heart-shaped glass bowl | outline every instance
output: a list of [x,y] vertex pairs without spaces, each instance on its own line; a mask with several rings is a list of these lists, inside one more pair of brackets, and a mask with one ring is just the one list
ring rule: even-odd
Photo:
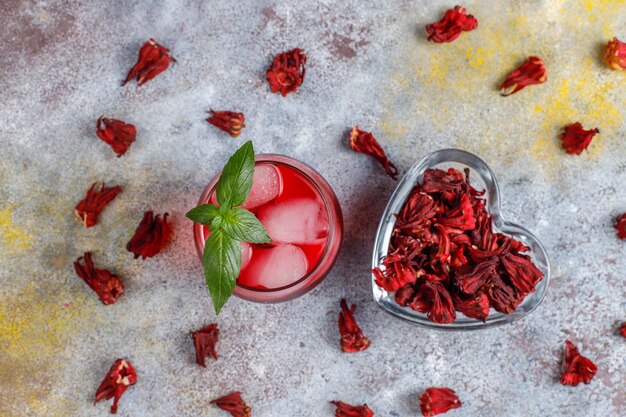
[[515,311],[510,314],[504,314],[491,309],[488,319],[484,322],[476,319],[469,318],[457,312],[457,320],[448,324],[433,323],[425,314],[397,304],[392,293],[387,292],[376,284],[372,274],[372,284],[374,300],[382,309],[396,317],[424,327],[442,330],[476,330],[513,322],[527,316],[539,306],[546,295],[550,278],[550,269],[547,254],[542,244],[531,232],[516,224],[504,220],[500,214],[501,206],[499,189],[495,176],[487,164],[478,157],[468,152],[456,149],[443,149],[430,154],[414,165],[399,183],[385,209],[378,228],[374,247],[372,264],[374,268],[382,266],[382,260],[387,254],[390,241],[396,220],[395,214],[399,212],[416,183],[421,182],[425,169],[436,168],[446,169],[455,168],[462,172],[466,168],[470,168],[470,183],[478,190],[486,190],[485,197],[487,211],[493,216],[493,229],[517,239],[530,248],[530,255],[534,263],[544,273],[544,278],[536,287],[535,291],[527,296]]

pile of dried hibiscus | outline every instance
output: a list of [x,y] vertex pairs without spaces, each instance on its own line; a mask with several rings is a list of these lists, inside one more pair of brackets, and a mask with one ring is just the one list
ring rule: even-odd
[[495,233],[492,226],[492,219],[485,207],[484,191],[480,192],[470,185],[468,168],[464,175],[458,170],[451,168],[446,171],[439,169],[429,169],[425,171],[422,183],[417,184],[411,192],[397,219],[392,235],[388,255],[383,261],[384,269],[375,268],[373,272],[377,285],[390,292],[395,292],[396,303],[426,314],[431,321],[444,324],[453,322],[456,318],[456,311],[475,319],[486,320],[491,308],[506,314],[512,313],[543,278],[543,274],[533,263],[528,253],[529,248],[520,242],[501,233]]

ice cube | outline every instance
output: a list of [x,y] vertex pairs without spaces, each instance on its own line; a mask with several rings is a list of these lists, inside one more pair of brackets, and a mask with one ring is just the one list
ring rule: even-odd
[[272,247],[258,247],[254,249],[254,255],[247,267],[241,271],[238,280],[241,284],[253,287],[278,288],[291,284],[304,276],[308,270],[308,262],[305,254],[303,250],[297,246],[289,244],[285,244]]
[[[276,198],[282,193],[283,181],[279,170],[275,166],[266,164],[255,165],[253,177],[253,184],[250,192],[242,207],[246,209],[253,209],[267,203]],[[210,200],[211,204],[217,205],[216,193],[212,193]]]
[[246,268],[252,257],[253,251],[252,247],[249,243],[245,242],[240,242],[242,251],[241,252],[241,266],[240,270],[242,270]]
[[316,243],[328,236],[328,219],[325,206],[319,201],[309,198],[299,198],[283,201],[276,203],[272,203],[260,208],[257,214],[258,218],[265,227],[269,235],[274,242],[283,243],[305,244]]
[[276,198],[282,193],[283,182],[280,172],[275,166],[267,164],[255,165],[253,177],[253,184],[249,195],[242,207],[248,209],[252,209],[267,203]]

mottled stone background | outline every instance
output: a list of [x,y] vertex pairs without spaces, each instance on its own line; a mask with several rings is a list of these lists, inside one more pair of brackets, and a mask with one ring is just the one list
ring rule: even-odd
[[[446,45],[427,43],[422,26],[439,18],[455,1],[157,1],[94,2],[5,0],[0,3],[0,416],[106,416],[110,403],[92,404],[95,389],[115,358],[126,357],[137,367],[140,382],[122,397],[119,416],[226,416],[208,402],[232,390],[241,390],[257,416],[332,416],[331,400],[369,404],[378,416],[401,417],[419,414],[418,395],[427,386],[449,386],[457,391],[465,405],[449,416],[626,416],[626,341],[615,334],[618,323],[626,318],[626,243],[618,240],[611,225],[615,215],[626,210],[626,74],[608,71],[600,60],[603,45],[614,35],[626,39],[626,1],[465,1],[465,6],[479,19],[479,28]],[[369,272],[370,255],[378,219],[395,185],[376,163],[346,147],[346,131],[355,124],[373,132],[402,171],[431,151],[454,146],[481,155],[500,178],[505,216],[535,231],[550,253],[554,275],[544,305],[521,322],[487,331],[449,334],[413,327],[384,314],[372,301]],[[217,320],[203,281],[202,268],[193,248],[191,224],[183,216],[227,158],[246,139],[253,139],[257,151],[282,153],[310,163],[328,179],[340,199],[345,215],[345,242],[336,267],[319,287],[296,301],[266,306],[232,298]],[[177,233],[171,246],[161,255],[145,261],[135,260],[124,247],[146,209],[170,213]],[[285,98],[270,93],[263,74],[273,54],[295,47],[305,48],[309,57],[306,79],[299,92]],[[93,251],[97,264],[121,275],[127,291],[116,305],[104,306],[73,272],[72,261],[86,251]],[[142,43],[151,37],[170,48],[178,63],[143,87],[120,86]],[[73,209],[91,183],[102,179],[125,190],[103,213],[99,226],[87,230],[74,219]],[[563,342],[570,337],[600,368],[589,386],[563,387],[558,382]],[[373,346],[361,354],[343,354],[339,348],[336,320],[341,296],[358,305],[357,317]],[[503,99],[496,87],[529,53],[545,58],[549,82]],[[100,114],[134,123],[139,136],[127,154],[119,159],[95,134],[95,122]],[[189,332],[216,320],[220,325],[219,360],[204,369],[196,366]],[[576,121],[602,131],[582,156],[569,156],[559,146],[558,133],[563,125]],[[236,141],[204,122],[208,108],[245,111],[248,126]]]

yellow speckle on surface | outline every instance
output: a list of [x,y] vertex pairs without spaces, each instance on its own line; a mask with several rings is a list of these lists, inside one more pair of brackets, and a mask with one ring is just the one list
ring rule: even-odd
[[6,208],[1,210],[0,211],[0,247],[4,247],[10,250],[16,250],[29,248],[32,242],[32,238],[20,227],[14,222],[12,210],[11,208]]
[[[425,120],[428,137],[439,135],[456,138],[456,145],[492,160],[510,161],[524,157],[531,159],[548,176],[557,180],[560,161],[569,157],[560,147],[559,134],[565,125],[580,121],[586,129],[599,128],[600,132],[585,153],[585,157],[598,158],[608,148],[622,147],[615,136],[624,122],[620,107],[626,92],[626,82],[605,68],[601,55],[610,33],[612,17],[626,6],[626,1],[581,1],[575,2],[546,2],[535,8],[515,7],[506,14],[490,14],[487,6],[474,6],[472,13],[482,17],[476,30],[462,35],[452,43],[442,45],[417,41],[402,50],[394,73],[388,78],[389,88],[383,98],[383,116],[381,122],[384,132],[395,139],[412,141],[426,133],[396,128],[406,116]],[[548,80],[543,84],[530,86],[510,97],[499,97],[499,86],[505,77],[530,55],[539,55],[546,63]],[[555,29],[554,20],[564,23]]]
[[0,383],[0,392],[10,392],[13,398],[9,401],[0,401],[0,415],[19,415],[18,409],[30,410],[28,415],[39,416],[52,416],[57,415],[54,410],[68,410],[67,401],[60,398],[50,399],[54,395],[55,381],[63,375],[63,368],[70,362],[65,354],[65,350],[71,340],[78,334],[79,330],[73,323],[77,316],[86,314],[83,305],[82,295],[67,295],[67,299],[72,299],[72,304],[65,307],[61,301],[54,301],[64,290],[59,288],[38,288],[34,283],[20,290],[14,298],[4,299],[0,306]]

